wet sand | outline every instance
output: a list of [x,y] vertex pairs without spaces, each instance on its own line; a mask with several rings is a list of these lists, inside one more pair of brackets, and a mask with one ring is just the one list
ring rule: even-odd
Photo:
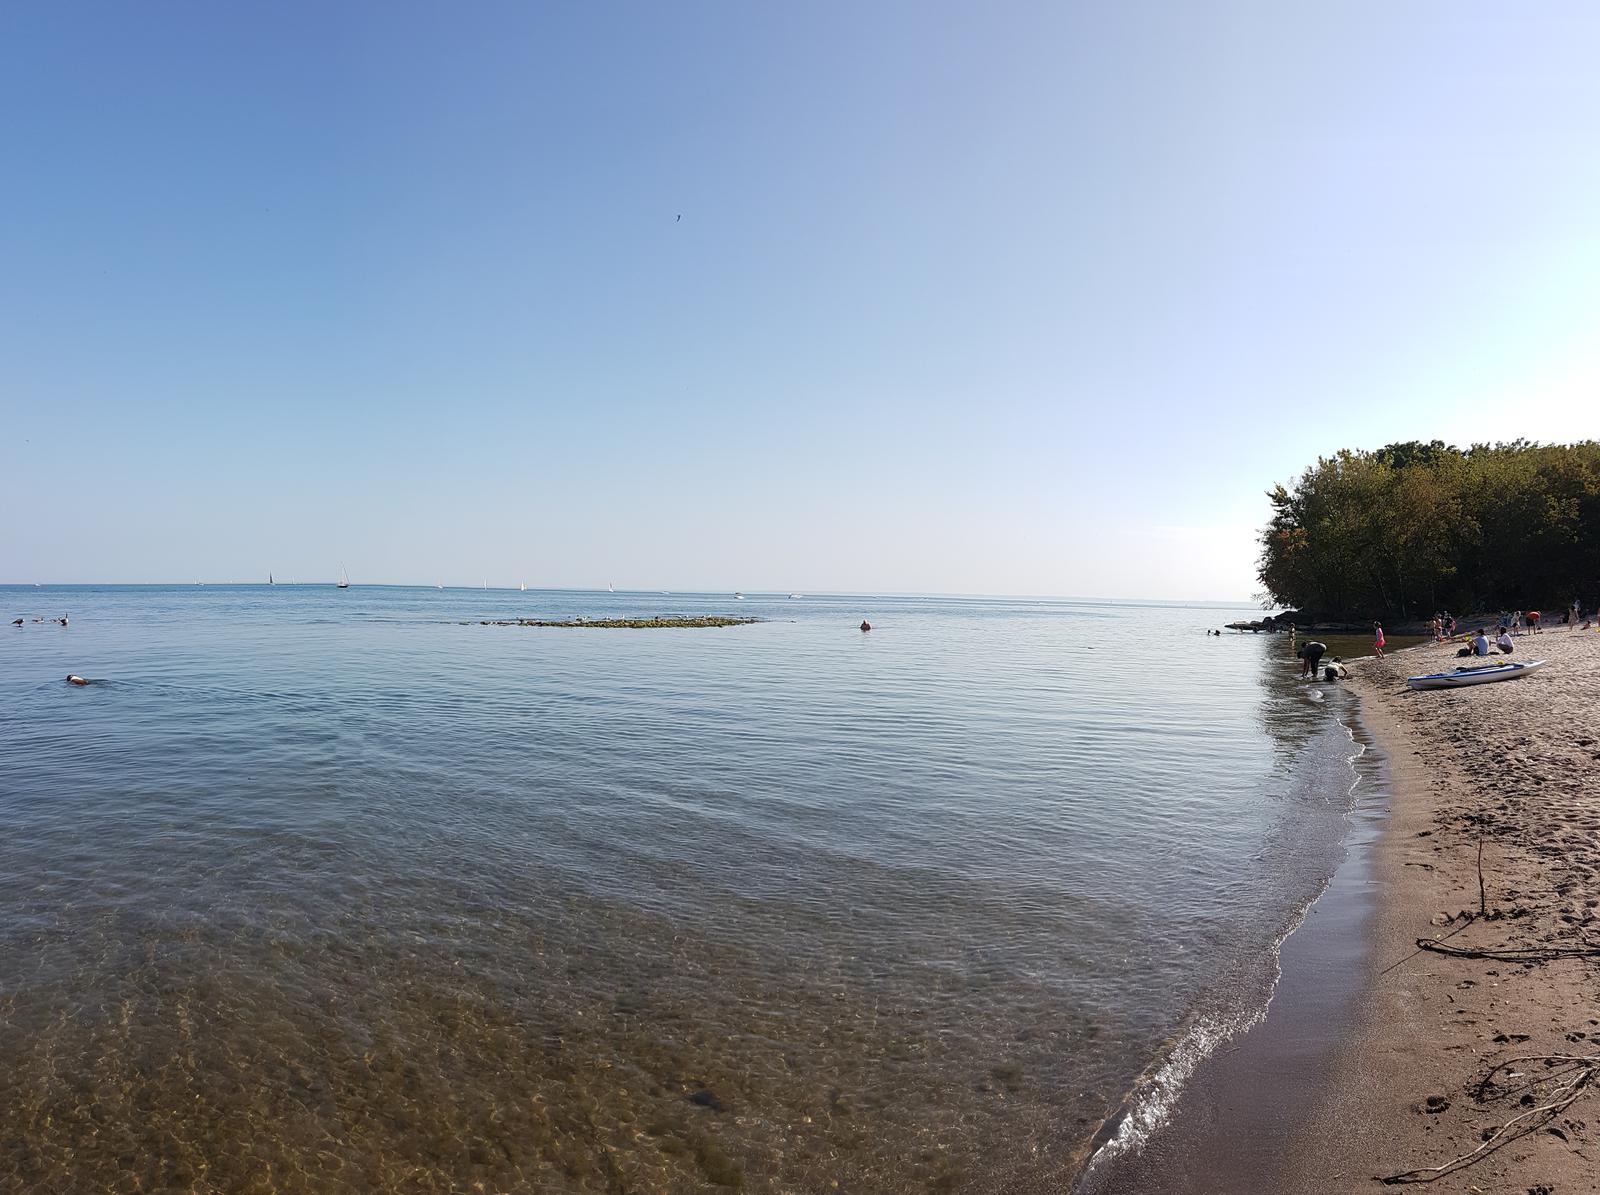
[[[1547,659],[1546,668],[1523,679],[1450,691],[1412,692],[1404,677],[1453,666],[1455,646],[1428,645],[1358,665],[1354,683],[1363,698],[1362,718],[1389,756],[1394,813],[1376,855],[1371,976],[1353,1030],[1332,1063],[1329,1081],[1290,1145],[1279,1190],[1313,1192],[1372,1191],[1376,1180],[1411,1174],[1401,1188],[1471,1154],[1471,1160],[1427,1185],[1432,1190],[1560,1194],[1600,1191],[1600,1075],[1581,1089],[1586,1064],[1550,1060],[1600,1058],[1600,958],[1529,961],[1455,957],[1416,948],[1417,939],[1446,939],[1451,947],[1485,951],[1582,949],[1600,944],[1600,713],[1600,633],[1553,630],[1519,638],[1513,659]],[[1478,1086],[1498,1063],[1509,1063],[1487,1087]],[[1538,1111],[1570,1094],[1577,1095],[1569,1107]]]

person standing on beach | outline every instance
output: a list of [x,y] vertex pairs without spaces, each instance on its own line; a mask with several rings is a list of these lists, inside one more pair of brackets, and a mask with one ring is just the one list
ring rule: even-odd
[[1328,648],[1321,642],[1313,640],[1306,642],[1297,653],[1303,660],[1301,677],[1309,676],[1315,679],[1318,674],[1318,664]]
[[1539,632],[1539,627],[1541,615],[1539,610],[1529,610],[1526,615],[1528,627],[1528,633],[1535,634]]
[[1383,630],[1380,623],[1376,622],[1374,624],[1375,641],[1374,646],[1375,655],[1379,657],[1383,656],[1383,651],[1385,644],[1385,638]]

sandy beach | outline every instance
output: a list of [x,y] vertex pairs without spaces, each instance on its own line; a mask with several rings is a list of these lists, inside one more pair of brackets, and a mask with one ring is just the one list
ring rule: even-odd
[[[1544,670],[1516,681],[1449,691],[1412,692],[1404,677],[1453,666],[1456,645],[1427,645],[1355,666],[1363,720],[1390,758],[1393,815],[1373,862],[1377,896],[1368,989],[1315,1107],[1289,1150],[1282,1191],[1371,1191],[1377,1178],[1396,1186],[1426,1182],[1432,1190],[1550,1195],[1600,1191],[1600,927],[1600,714],[1600,633],[1555,629],[1518,639],[1515,659],[1546,659]],[[1433,939],[1456,954],[1417,949],[1418,939]]]

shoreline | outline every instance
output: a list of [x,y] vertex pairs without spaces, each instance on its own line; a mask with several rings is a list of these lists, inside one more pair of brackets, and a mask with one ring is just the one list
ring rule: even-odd
[[1537,961],[1456,957],[1417,948],[1423,938],[1486,953],[1526,947],[1545,952],[1595,944],[1600,882],[1600,721],[1593,707],[1600,635],[1567,629],[1519,637],[1516,657],[1549,660],[1541,674],[1501,684],[1419,693],[1403,687],[1405,674],[1449,666],[1456,645],[1424,645],[1405,651],[1403,669],[1387,658],[1363,660],[1353,671],[1365,722],[1389,757],[1393,815],[1377,851],[1373,955],[1355,1028],[1339,1049],[1331,1077],[1290,1149],[1283,1191],[1370,1191],[1376,1178],[1406,1187],[1437,1167],[1459,1167],[1426,1184],[1437,1191],[1596,1191],[1594,1100],[1580,1091],[1572,1108],[1541,1112],[1578,1073],[1545,1058],[1594,1056],[1600,1047],[1597,959],[1565,958]]
[[[1180,1034],[1140,1080],[1122,1111],[1097,1135],[1091,1154],[1068,1188],[1076,1195],[1118,1195],[1255,1191],[1287,1192],[1281,1165],[1302,1120],[1310,1115],[1320,1089],[1330,1081],[1333,1059],[1354,1021],[1372,953],[1368,927],[1372,914],[1376,852],[1388,821],[1390,799],[1384,754],[1360,718],[1354,697],[1335,716],[1355,749],[1348,758],[1350,804],[1339,843],[1340,857],[1324,884],[1287,927],[1274,946],[1275,979],[1260,1010],[1207,1044],[1198,1059],[1182,1059],[1188,1035]],[[1140,1143],[1115,1145],[1122,1121],[1143,1112],[1152,1099],[1166,1103]],[[1169,1087],[1163,1081],[1175,1068],[1181,1071]]]
[[[1170,1118],[1138,1151],[1098,1169],[1093,1155],[1070,1189],[1083,1195],[1112,1190],[1131,1193],[1270,1191],[1283,1195],[1370,1192],[1380,1180],[1449,1192],[1510,1191],[1553,1195],[1600,1190],[1600,1133],[1587,1124],[1600,1110],[1600,958],[1469,959],[1418,948],[1418,939],[1437,939],[1474,950],[1600,948],[1600,718],[1591,707],[1600,672],[1600,634],[1550,631],[1520,638],[1515,658],[1551,661],[1539,674],[1511,683],[1417,694],[1404,686],[1404,676],[1451,666],[1457,644],[1431,642],[1351,663],[1356,739],[1365,734],[1383,781],[1353,808],[1344,861],[1282,945],[1280,978],[1263,1016],[1200,1061],[1181,1090]],[[1478,847],[1482,839],[1484,887],[1480,909]]]

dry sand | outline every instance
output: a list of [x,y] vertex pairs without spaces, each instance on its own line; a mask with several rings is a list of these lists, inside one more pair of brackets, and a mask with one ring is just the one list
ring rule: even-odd
[[[1454,666],[1454,646],[1427,645],[1355,666],[1363,720],[1390,757],[1393,817],[1378,850],[1372,978],[1350,1035],[1286,1159],[1285,1173],[1260,1190],[1311,1193],[1382,1190],[1376,1178],[1445,1165],[1474,1151],[1513,1118],[1524,1117],[1465,1165],[1425,1186],[1431,1191],[1564,1195],[1600,1191],[1600,956],[1528,961],[1448,956],[1416,948],[1416,939],[1444,939],[1452,947],[1487,951],[1600,949],[1600,633],[1553,629],[1518,639],[1514,660],[1547,659],[1544,670],[1514,681],[1443,691],[1411,692],[1404,677]],[[1510,1062],[1486,1089],[1478,1085],[1496,1064]],[[1569,1095],[1576,1096],[1565,1108],[1536,1111]],[[1478,854],[1482,842],[1483,899],[1480,906]]]

